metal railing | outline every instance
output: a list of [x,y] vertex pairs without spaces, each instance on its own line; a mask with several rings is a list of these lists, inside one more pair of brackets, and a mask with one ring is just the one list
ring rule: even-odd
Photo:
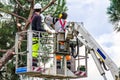
[[[55,37],[54,39],[54,34],[49,34],[45,32],[35,31],[21,31],[23,32],[18,32],[16,35],[15,47],[15,51],[17,55],[16,56],[16,68],[18,67],[32,65],[31,63],[32,61],[32,53],[35,52],[39,54],[38,57],[39,55],[38,59],[39,63],[38,61],[38,66],[40,66],[46,63],[45,61],[46,61],[44,57],[48,58],[46,59],[53,58],[53,56],[51,56],[51,53],[53,53],[54,47],[54,41]],[[33,39],[35,38],[37,39],[37,43],[35,43],[39,45],[36,47],[40,48],[36,51],[32,50],[32,45],[34,44]],[[29,59],[31,57],[30,61],[28,60],[27,59],[29,55]]]

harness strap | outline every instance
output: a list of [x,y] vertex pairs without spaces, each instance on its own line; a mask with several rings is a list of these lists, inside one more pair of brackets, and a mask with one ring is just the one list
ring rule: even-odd
[[30,19],[29,22],[30,20],[30,24],[31,23],[33,19],[36,15],[35,12]]
[[65,28],[66,21],[64,20],[63,24],[61,19],[59,19],[60,25],[61,23],[61,27],[65,32],[64,26]]
[[29,22],[30,20],[30,24],[31,23],[34,17],[34,15],[30,18]]

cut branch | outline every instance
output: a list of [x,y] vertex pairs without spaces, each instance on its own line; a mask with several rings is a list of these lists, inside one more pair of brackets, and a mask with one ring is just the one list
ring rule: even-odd
[[1,69],[3,65],[9,61],[9,60],[13,58],[14,54],[14,46],[13,48],[9,49],[0,60],[0,69]]

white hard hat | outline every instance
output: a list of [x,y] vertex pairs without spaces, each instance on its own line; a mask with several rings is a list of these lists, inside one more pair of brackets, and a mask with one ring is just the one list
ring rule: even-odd
[[42,9],[41,4],[37,3],[34,5],[34,9],[41,9],[41,7]]

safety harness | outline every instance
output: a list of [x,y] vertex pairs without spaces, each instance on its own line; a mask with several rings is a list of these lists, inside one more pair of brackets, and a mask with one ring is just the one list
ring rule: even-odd
[[60,18],[59,21],[61,26],[62,27],[58,30],[63,29],[61,30],[65,31],[65,27],[64,29],[66,23],[65,19],[63,23],[62,24],[62,20]]

